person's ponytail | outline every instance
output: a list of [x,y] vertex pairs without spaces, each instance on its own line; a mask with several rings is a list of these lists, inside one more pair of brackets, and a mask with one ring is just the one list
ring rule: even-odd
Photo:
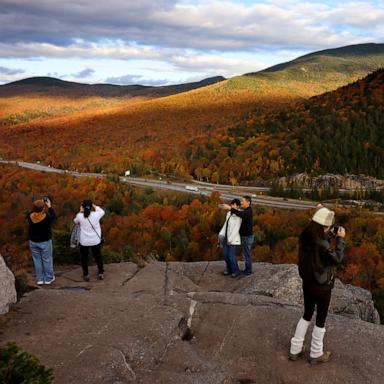
[[89,200],[85,200],[82,202],[82,206],[84,210],[84,212],[83,213],[85,218],[88,218],[90,215],[93,205],[92,201],[88,199]]

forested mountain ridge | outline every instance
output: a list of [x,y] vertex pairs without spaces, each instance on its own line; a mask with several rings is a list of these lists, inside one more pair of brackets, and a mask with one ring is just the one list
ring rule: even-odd
[[341,88],[335,91],[311,98],[293,107],[271,114],[251,115],[241,123],[229,130],[227,135],[212,137],[205,143],[191,143],[187,154],[198,164],[198,159],[205,158],[203,167],[209,167],[212,172],[217,172],[227,181],[233,178],[238,182],[254,179],[258,177],[269,178],[303,172],[316,175],[328,172],[339,174],[364,174],[384,179],[384,152],[384,70],[381,69],[354,83]]
[[[214,182],[230,183],[253,182],[258,178],[268,179],[304,171],[317,174],[326,171],[337,173],[364,173],[377,177],[383,177],[379,166],[381,154],[375,145],[376,140],[369,140],[370,149],[356,145],[356,140],[364,139],[364,124],[380,124],[382,96],[380,92],[380,79],[376,80],[377,89],[368,97],[372,84],[365,86],[364,82],[308,101],[308,105],[302,100],[366,76],[368,68],[384,65],[383,44],[365,44],[309,54],[290,63],[252,75],[237,77],[208,86],[175,95],[154,99],[124,101],[120,98],[67,98],[62,101],[56,97],[0,98],[0,156],[7,159],[18,159],[28,161],[40,161],[55,167],[88,171],[122,173],[129,168],[136,177],[156,173],[185,178],[192,177]],[[324,130],[316,132],[318,122],[331,124],[332,130],[328,141],[335,147],[344,143],[343,158],[336,161],[328,152],[321,165],[318,160],[318,150],[311,151],[310,147],[322,144]],[[345,122],[345,118],[355,125],[363,124],[362,132],[353,136],[357,139],[348,144],[343,134],[333,132],[335,121]],[[324,69],[310,80],[287,74],[293,67],[300,72],[300,62],[309,60]],[[336,59],[354,63],[355,72],[337,71]],[[39,104],[43,108],[52,106],[53,110],[23,112],[24,105]],[[340,108],[353,96],[354,102],[342,108],[345,116],[340,116]],[[16,115],[7,116],[5,111],[16,110]],[[349,159],[351,152],[356,152],[355,158]],[[371,108],[364,109],[367,103],[372,103]],[[350,149],[351,144],[359,149]]]
[[384,66],[384,44],[379,44],[370,43],[354,45],[314,52],[297,58],[291,61],[273,66],[259,72],[246,74],[245,76],[257,78],[266,78],[277,81],[284,81],[294,80],[308,82],[316,82],[323,83],[325,87],[330,82],[340,83],[340,81],[345,83],[349,80],[355,80],[361,77]]
[[200,81],[172,85],[158,86],[147,86],[136,84],[131,85],[103,84],[89,84],[67,81],[51,77],[33,77],[20,80],[5,84],[0,86],[0,96],[19,95],[29,93],[36,93],[54,96],[60,96],[65,95],[73,97],[95,96],[112,97],[121,97],[125,96],[134,97],[153,97],[166,96],[179,93],[184,92],[217,83],[226,79],[221,76],[214,76],[216,77],[207,78]]
[[264,70],[256,72],[248,73],[242,76],[234,77],[218,85],[217,88],[222,89],[252,90],[258,92],[273,89],[285,90],[298,97],[308,97],[321,94],[325,92],[331,91],[357,80],[376,70],[384,67],[384,44],[368,43],[341,47],[337,48],[314,52],[297,58],[291,61],[273,66]]

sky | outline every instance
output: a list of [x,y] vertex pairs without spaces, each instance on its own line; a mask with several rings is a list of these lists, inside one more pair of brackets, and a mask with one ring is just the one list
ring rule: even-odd
[[384,1],[305,1],[199,0],[110,0],[99,2],[92,0],[0,0],[0,84],[32,76],[51,76],[67,80],[88,83],[101,83],[158,85],[188,82],[219,75],[229,77],[260,70],[275,64],[288,61],[307,53],[324,49],[369,42],[384,43]]

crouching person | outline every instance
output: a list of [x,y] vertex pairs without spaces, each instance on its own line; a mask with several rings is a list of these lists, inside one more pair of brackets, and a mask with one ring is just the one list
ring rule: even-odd
[[50,199],[47,197],[43,197],[45,198],[34,201],[32,211],[28,216],[29,231],[28,229],[29,243],[35,269],[37,284],[40,285],[44,284],[49,285],[55,281],[53,266],[52,235],[51,226],[56,217],[55,212],[52,207]]
[[336,238],[336,246],[334,250],[327,239],[330,229],[334,222],[334,212],[323,207],[316,212],[309,223],[300,236],[299,241],[299,274],[303,281],[304,309],[304,315],[298,322],[294,336],[291,340],[291,344],[289,356],[289,360],[296,360],[303,355],[303,343],[316,306],[317,312],[316,323],[313,329],[310,351],[310,363],[323,363],[328,362],[331,358],[331,353],[323,350],[323,341],[326,330],[325,324],[335,278],[335,266],[343,261],[344,256],[345,236],[345,230],[341,227],[335,227],[332,232]]

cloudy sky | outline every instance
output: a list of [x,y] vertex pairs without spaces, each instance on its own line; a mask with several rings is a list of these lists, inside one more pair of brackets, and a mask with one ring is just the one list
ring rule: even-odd
[[82,82],[109,82],[119,84],[166,84],[198,80],[209,76],[222,75],[228,77],[265,68],[271,65],[289,60],[312,51],[366,42],[384,43],[384,1],[312,1],[278,0],[263,1],[253,0],[109,0],[102,2],[91,0],[0,0],[0,84],[31,76],[51,76]]

